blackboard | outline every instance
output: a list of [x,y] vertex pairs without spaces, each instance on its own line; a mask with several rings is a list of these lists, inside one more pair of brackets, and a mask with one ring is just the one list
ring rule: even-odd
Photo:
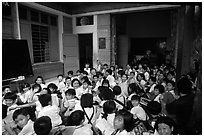
[[27,40],[6,39],[5,39],[3,39],[2,42],[2,79],[5,80],[19,77],[20,76],[32,76],[33,74],[33,72],[30,57],[27,41]]

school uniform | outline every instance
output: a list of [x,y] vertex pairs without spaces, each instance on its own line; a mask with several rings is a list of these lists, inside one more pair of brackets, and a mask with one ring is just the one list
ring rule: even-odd
[[73,135],[93,135],[93,131],[91,129],[91,125],[89,124],[84,124],[86,125],[83,124],[75,127],[75,131],[74,131]]
[[54,106],[49,105],[42,108],[42,109],[38,114],[38,118],[42,116],[49,116],[51,119],[52,123],[52,127],[54,127],[60,125],[62,122],[61,118],[59,114],[59,108],[55,106]]
[[[134,115],[135,119],[137,118],[144,121],[148,119],[149,119],[146,113],[143,108],[139,105],[137,106],[136,106],[131,109],[131,113]],[[135,118],[135,116],[136,116],[136,117]]]
[[34,122],[31,120],[28,121],[28,122],[23,128],[18,135],[36,135],[35,131],[34,130],[34,126],[33,128]]

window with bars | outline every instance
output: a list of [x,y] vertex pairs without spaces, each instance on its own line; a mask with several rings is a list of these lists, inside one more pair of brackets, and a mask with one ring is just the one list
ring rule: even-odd
[[34,63],[47,62],[50,60],[49,55],[49,37],[48,33],[49,31],[47,26],[43,26],[39,25],[31,24],[32,35],[32,39],[33,51]]

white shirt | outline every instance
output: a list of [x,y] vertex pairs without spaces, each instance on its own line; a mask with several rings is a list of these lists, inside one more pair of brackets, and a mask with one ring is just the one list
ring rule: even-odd
[[31,120],[29,120],[25,126],[23,128],[18,135],[36,135],[35,131],[34,130],[34,126],[33,128],[34,122]]
[[128,86],[127,81],[123,82],[118,85],[121,87],[121,91],[122,93],[120,94],[124,95],[125,98],[129,97],[128,96]]
[[156,84],[153,84],[150,88],[149,92],[150,94],[153,90],[154,92],[154,86],[155,88]]
[[107,135],[111,135],[111,133],[113,133],[115,129],[114,130],[113,122],[115,117],[115,113],[111,113],[113,114],[108,114],[107,119],[106,121],[106,119],[101,117],[102,115],[99,117],[100,118],[96,120],[96,125],[95,126],[100,129],[103,134]]
[[108,75],[106,79],[108,80],[111,87],[114,87],[116,85],[115,80],[115,79],[112,75]]
[[93,131],[91,129],[91,125],[89,124],[84,125],[76,126],[75,130],[73,134],[74,135],[93,135]]
[[139,106],[136,106],[131,109],[131,113],[133,114],[135,119],[137,118],[141,120],[145,120],[144,121],[148,119],[148,118],[144,110],[141,106],[137,105]]
[[49,116],[51,118],[52,126],[53,127],[60,125],[62,122],[61,118],[59,114],[59,108],[57,106],[53,106],[50,105],[43,107],[41,111],[39,112],[38,117],[38,118],[42,116]]

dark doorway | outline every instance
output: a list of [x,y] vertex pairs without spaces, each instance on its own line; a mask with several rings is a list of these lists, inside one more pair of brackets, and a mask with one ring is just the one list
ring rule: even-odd
[[158,64],[158,65],[164,62],[165,57],[163,49],[165,47],[161,47],[161,43],[166,42],[166,38],[159,38],[155,37],[157,38],[131,38],[130,41],[130,47],[128,57],[128,62],[130,63],[132,62],[134,58],[140,59],[143,55],[145,55],[147,50],[150,50],[152,54],[152,58],[151,63],[154,64]]
[[92,62],[93,58],[93,34],[78,34],[79,42],[79,58],[80,70],[83,70],[85,66],[85,63],[89,63],[91,68],[93,65],[93,60]]

